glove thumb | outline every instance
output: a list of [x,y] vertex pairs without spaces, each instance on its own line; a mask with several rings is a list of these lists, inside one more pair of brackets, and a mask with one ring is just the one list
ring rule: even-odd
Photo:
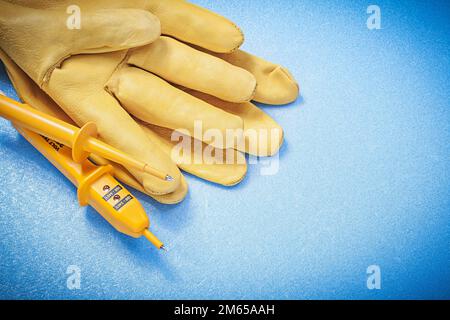
[[147,11],[135,9],[96,9],[89,7],[84,9],[77,6],[61,7],[53,9],[42,9],[30,8],[0,1],[0,47],[37,83],[42,87],[48,80],[54,68],[58,67],[64,60],[73,55],[87,53],[111,52],[144,45],[152,42],[159,37],[161,29],[159,20]]

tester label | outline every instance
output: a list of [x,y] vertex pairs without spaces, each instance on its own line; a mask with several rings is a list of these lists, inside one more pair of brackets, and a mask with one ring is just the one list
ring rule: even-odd
[[107,201],[110,199],[117,193],[121,190],[122,190],[122,187],[119,185],[118,185],[115,187],[104,196],[103,197],[104,200]]
[[130,201],[134,198],[130,195],[128,195],[124,198],[114,206],[114,208],[117,212],[118,211]]

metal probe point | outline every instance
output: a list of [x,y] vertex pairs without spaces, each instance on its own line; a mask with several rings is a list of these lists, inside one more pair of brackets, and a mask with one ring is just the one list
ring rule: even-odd
[[172,181],[167,178],[168,177],[172,178],[170,175],[152,167],[148,164],[144,164],[143,171],[156,177],[162,180],[167,181]]
[[163,243],[151,232],[147,229],[146,228],[143,232],[143,236],[145,236],[157,249],[161,249],[167,251],[165,248]]
[[168,249],[163,245],[159,248],[162,250],[166,252],[168,252]]

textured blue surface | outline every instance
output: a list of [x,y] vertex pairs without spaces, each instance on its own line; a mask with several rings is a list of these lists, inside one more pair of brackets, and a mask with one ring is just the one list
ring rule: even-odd
[[[370,31],[366,26],[368,1],[202,1],[196,2],[231,18],[245,30],[247,40],[244,49],[288,66],[301,83],[303,98],[291,106],[263,108],[285,128],[286,142],[282,150],[280,172],[274,176],[261,176],[259,166],[250,166],[248,177],[238,186],[230,189],[214,185],[188,175],[190,194],[182,204],[175,206],[161,205],[141,194],[135,193],[151,214],[154,230],[172,249],[167,255],[157,252],[143,239],[136,240],[115,232],[93,209],[79,208],[75,188],[4,121],[0,119],[0,298],[272,298],[276,299],[317,298],[450,298],[450,7],[443,1],[375,1],[382,9],[382,29]],[[382,273],[382,290],[367,290],[365,269],[372,264],[379,265]],[[67,265],[79,265],[82,275],[81,290],[66,289]],[[0,89],[13,95],[9,82],[1,69]]]

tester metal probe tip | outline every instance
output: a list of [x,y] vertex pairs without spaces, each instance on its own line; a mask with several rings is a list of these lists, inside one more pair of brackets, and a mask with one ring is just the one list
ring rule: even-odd
[[145,229],[143,233],[143,234],[156,248],[161,249],[167,251],[165,248],[163,243],[152,233],[147,229]]
[[156,177],[157,177],[162,180],[167,181],[173,181],[173,177],[170,176],[170,175],[163,172],[154,168],[147,164],[145,164],[143,168],[143,171]]
[[168,252],[167,246],[166,248],[163,244],[160,248],[162,250],[166,252]]

